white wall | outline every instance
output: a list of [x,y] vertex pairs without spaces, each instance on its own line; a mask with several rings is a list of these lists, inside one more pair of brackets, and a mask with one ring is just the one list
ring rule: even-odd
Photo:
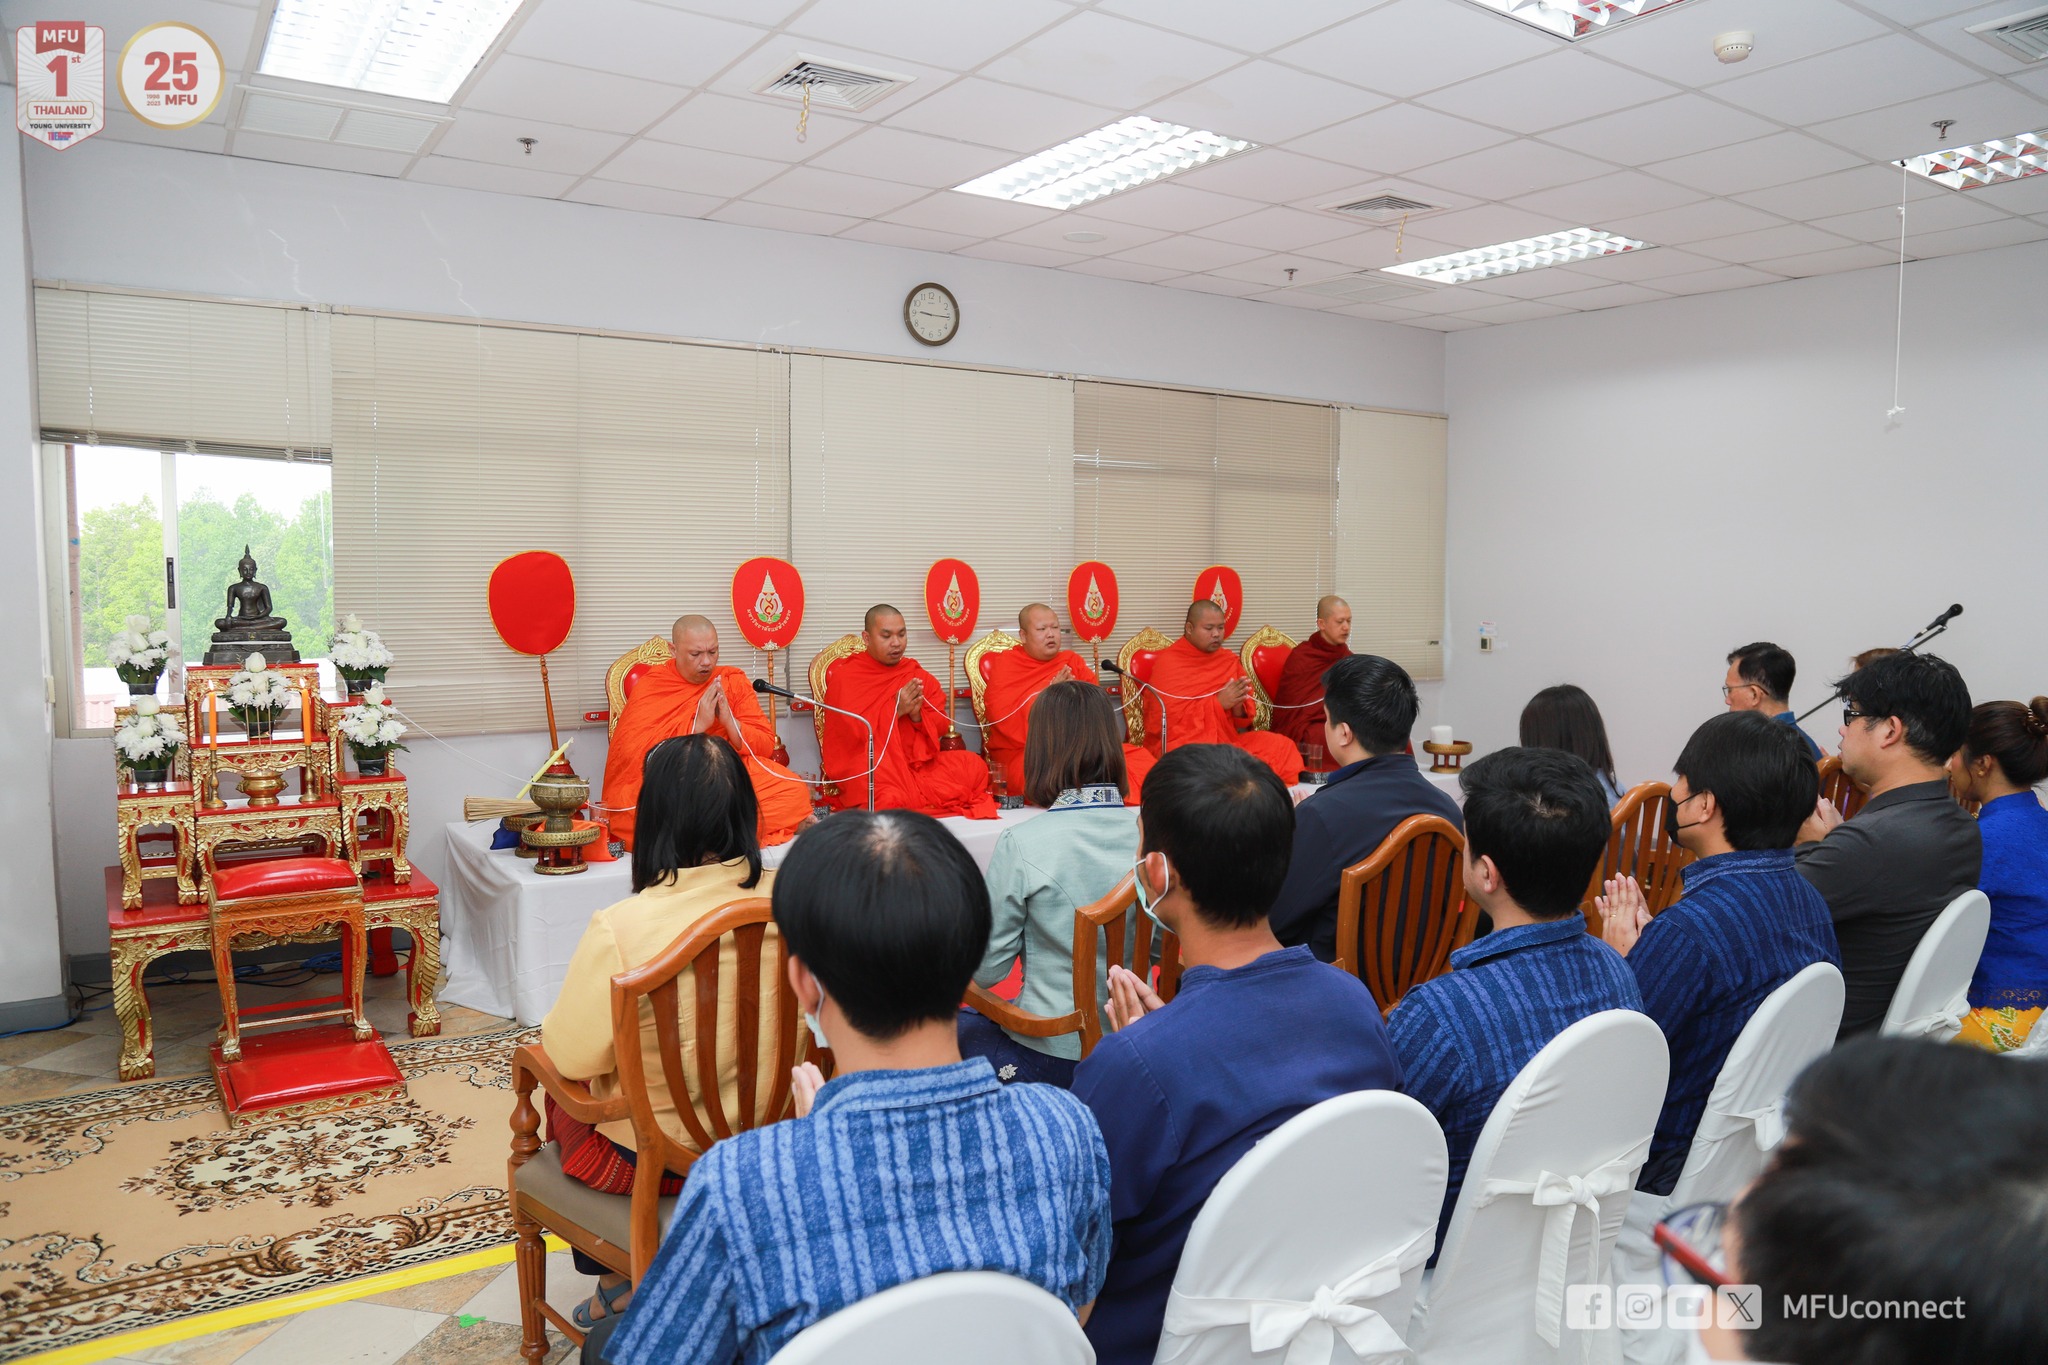
[[[2042,592],[2040,540],[2048,493],[2048,437],[2032,393],[2048,370],[2048,243],[1911,264],[1905,285],[1904,424],[1890,431],[1897,269],[1875,269],[1452,335],[1446,356],[1450,420],[1448,566],[1452,662],[1438,714],[1483,750],[1514,742],[1520,707],[1540,687],[1571,680],[1591,691],[1604,712],[1623,783],[1662,778],[1694,725],[1718,711],[1726,651],[1756,639],[1776,640],[1800,660],[1795,709],[1818,703],[1857,650],[1900,643],[1954,601],[1968,610],[1931,648],[1958,666],[1979,701],[2048,692],[2048,600]],[[1808,730],[1832,752],[1839,720],[1832,706],[1809,721]],[[1479,622],[1498,623],[1500,651],[1477,653]]]
[[[533,322],[932,359],[901,325],[902,296],[924,279],[944,282],[962,302],[961,334],[938,355],[947,361],[1195,385],[1429,412],[1443,411],[1441,334],[1314,312],[961,257],[96,140],[61,155],[30,155],[26,176],[36,278]],[[106,946],[101,869],[114,858],[110,750],[106,740],[59,740],[55,757],[66,951],[100,953]],[[413,853],[432,877],[442,872],[442,824],[459,816],[462,795],[510,795],[503,772],[531,773],[548,751],[542,735],[455,739],[447,748],[417,737],[400,762],[412,781]],[[581,731],[574,759],[592,780],[602,774],[603,730]],[[801,726],[788,732],[801,769],[809,738]]]

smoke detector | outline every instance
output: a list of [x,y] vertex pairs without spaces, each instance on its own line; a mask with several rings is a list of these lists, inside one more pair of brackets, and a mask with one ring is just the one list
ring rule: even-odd
[[1738,63],[1746,59],[1754,49],[1754,32],[1745,30],[1735,30],[1718,34],[1713,40],[1713,51],[1718,60],[1724,64]]

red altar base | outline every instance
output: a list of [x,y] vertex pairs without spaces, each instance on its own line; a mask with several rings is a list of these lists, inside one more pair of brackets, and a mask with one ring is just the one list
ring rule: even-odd
[[[347,1023],[306,1027],[269,1034],[244,1034],[239,1061],[224,1061],[218,1043],[210,1050],[221,1101],[231,1127],[312,1117],[385,1103],[404,1095],[404,1080],[380,1036],[358,1043]],[[289,1002],[295,1006],[313,1002]]]

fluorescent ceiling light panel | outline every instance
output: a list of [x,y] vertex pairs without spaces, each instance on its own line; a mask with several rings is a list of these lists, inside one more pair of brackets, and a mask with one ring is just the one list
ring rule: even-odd
[[1911,171],[1952,189],[1966,190],[2001,184],[2048,172],[2048,129],[1926,154],[1896,163]]
[[1253,149],[1258,144],[1134,115],[955,187],[956,191],[1064,210]]
[[518,9],[522,0],[278,0],[258,70],[266,75],[442,104],[448,103]]
[[1515,273],[1650,248],[1649,244],[1600,230],[1584,227],[1382,268],[1387,272],[1444,284],[1460,284]]
[[1576,41],[1608,30],[1626,21],[1670,8],[1684,0],[1473,0],[1473,2],[1570,41]]

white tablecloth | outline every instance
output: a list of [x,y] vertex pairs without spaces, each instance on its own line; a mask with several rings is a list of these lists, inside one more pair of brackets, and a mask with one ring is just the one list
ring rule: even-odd
[[[490,850],[497,821],[447,824],[448,874],[441,889],[443,952],[448,974],[440,999],[528,1024],[538,1024],[558,994],[569,960],[592,914],[631,895],[630,858],[589,864],[584,872],[565,876],[540,874],[510,849]],[[1001,832],[1044,812],[1028,807],[1006,811],[995,821],[951,817],[942,821],[986,872]],[[1424,772],[1429,781],[1460,799],[1456,776]],[[764,850],[764,865],[778,866],[789,845]]]

